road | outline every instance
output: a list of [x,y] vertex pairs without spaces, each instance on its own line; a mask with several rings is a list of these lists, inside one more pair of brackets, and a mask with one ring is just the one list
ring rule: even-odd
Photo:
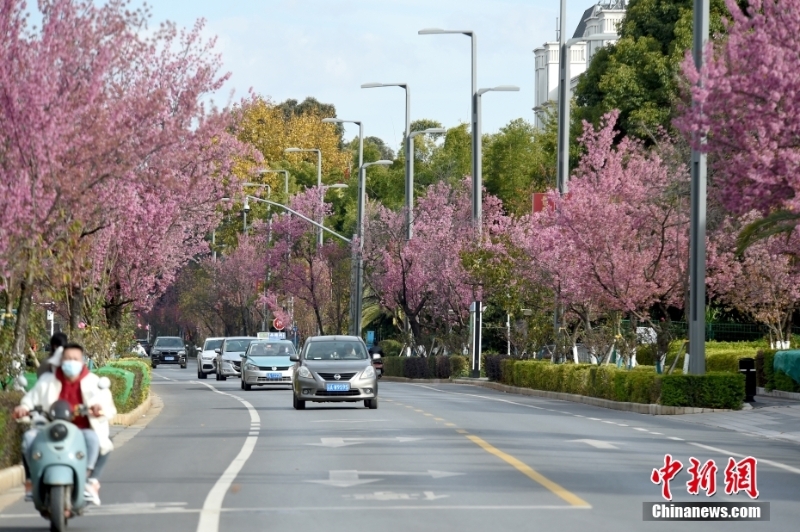
[[[757,456],[759,501],[771,503],[770,522],[713,524],[687,521],[677,526],[689,531],[725,527],[735,530],[794,530],[800,520],[800,448],[796,443],[776,441],[690,422],[682,416],[649,416],[603,409],[580,404],[504,394],[467,385],[429,385],[381,382],[379,410],[350,405],[311,405],[304,411],[293,411],[289,389],[241,391],[238,379],[198,381],[192,364],[185,370],[163,366],[154,371],[153,389],[164,401],[164,410],[151,423],[112,455],[103,478],[103,506],[70,523],[71,531],[171,531],[323,530],[327,532],[380,531],[503,531],[507,530],[610,531],[666,530],[677,525],[642,521],[642,502],[661,502],[660,487],[650,481],[651,470],[661,467],[668,452],[686,466],[671,484],[675,501],[747,502],[747,494],[722,495],[723,471],[728,457]],[[711,498],[686,494],[689,457],[717,460],[719,493]],[[0,511],[0,531],[44,530],[46,523],[20,500]]]

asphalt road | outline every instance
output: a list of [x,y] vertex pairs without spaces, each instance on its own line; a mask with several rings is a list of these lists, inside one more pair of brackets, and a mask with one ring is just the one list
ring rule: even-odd
[[[330,532],[379,531],[499,531],[536,530],[581,531],[698,530],[796,530],[800,519],[800,448],[796,443],[774,441],[688,422],[680,416],[650,416],[607,410],[579,404],[504,394],[471,386],[380,382],[380,409],[367,410],[362,403],[309,405],[306,411],[293,411],[289,389],[241,391],[238,379],[198,381],[192,363],[186,370],[161,366],[154,373],[153,389],[164,401],[164,411],[111,457],[102,482],[103,506],[70,523],[71,531],[186,531],[309,530]],[[759,501],[771,503],[770,522],[678,523],[642,522],[642,502],[661,502],[661,488],[650,481],[652,469],[662,467],[667,452],[686,465],[671,485],[675,501],[748,502],[747,494],[723,495],[723,472],[729,456],[758,458],[757,482]],[[718,463],[718,493],[712,497],[688,495],[685,485],[690,456]],[[46,530],[46,522],[33,512],[32,506],[19,501],[0,511],[0,530]]]

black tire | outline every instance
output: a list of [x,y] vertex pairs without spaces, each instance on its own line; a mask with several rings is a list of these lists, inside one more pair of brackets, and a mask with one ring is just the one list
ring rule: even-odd
[[227,380],[227,376],[221,375],[220,376],[220,381],[225,381]]
[[369,401],[368,408],[371,409],[377,409],[378,407],[378,398],[376,397],[370,400]]
[[156,369],[157,368],[157,364],[152,364],[152,369]]
[[188,367],[186,366],[188,365],[184,364],[180,366],[182,370],[183,369],[185,369]]
[[369,399],[365,399],[364,402],[364,406],[365,408],[369,408],[370,404],[370,400]]
[[65,515],[67,499],[67,486],[51,486],[49,492],[49,508],[51,525],[50,528],[51,532],[65,532],[67,528],[67,519]]
[[198,367],[197,377],[202,380],[207,378],[207,374],[204,372]]
[[293,393],[293,406],[295,410],[304,410],[306,405],[306,401],[298,400],[296,396]]
[[252,385],[246,383],[243,378],[241,379],[242,385],[242,389],[246,391],[251,391],[252,387]]

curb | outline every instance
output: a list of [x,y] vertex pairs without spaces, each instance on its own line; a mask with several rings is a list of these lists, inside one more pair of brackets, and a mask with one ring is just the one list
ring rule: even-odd
[[24,481],[24,469],[22,465],[16,465],[0,470],[0,494],[1,494],[11,489],[22,485]]
[[120,425],[128,427],[133,424],[145,415],[150,409],[152,401],[152,394],[148,393],[148,397],[136,408],[132,411],[124,414],[117,414],[110,422],[111,425]]
[[777,390],[769,391],[768,392],[765,388],[759,387],[757,389],[757,396],[763,396],[779,398],[800,400],[800,393],[789,392]]
[[722,409],[666,406],[657,404],[647,404],[615,401],[592,397],[566,393],[537,390],[506,385],[481,379],[464,379],[460,378],[447,380],[441,379],[409,379],[397,377],[382,377],[392,382],[427,383],[439,384],[450,383],[472,385],[509,393],[582,403],[603,408],[652,415],[678,415],[720,412],[731,412],[731,409]]

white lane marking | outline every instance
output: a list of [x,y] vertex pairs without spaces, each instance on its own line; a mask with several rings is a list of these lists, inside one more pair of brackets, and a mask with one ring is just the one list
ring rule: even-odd
[[340,419],[330,420],[324,419],[322,420],[313,420],[309,422],[314,423],[362,423],[383,422],[388,420],[382,419],[368,419],[364,420],[350,419]]
[[614,442],[610,442],[598,440],[588,439],[579,439],[575,440],[570,440],[567,442],[572,442],[585,443],[593,447],[600,449],[618,449]]
[[[258,437],[257,435],[249,435],[240,451],[209,492],[203,504],[196,532],[218,532],[220,515],[224,498],[231,485],[251,455],[255,447]],[[210,384],[192,381],[204,385],[214,392],[236,399],[246,407],[250,415],[251,424],[260,423],[260,416],[251,403],[235,395],[220,391]]]
[[616,425],[618,423],[611,421],[601,421],[604,423]]
[[152,372],[152,375],[158,377],[167,381],[174,381],[174,380],[154,372]]
[[[800,474],[800,469],[778,462],[761,458],[757,458],[758,464],[765,464],[797,474]],[[749,456],[737,453],[693,442],[686,442],[691,445],[708,450],[731,456],[743,458]]]
[[332,486],[332,487],[345,488],[363,484],[381,481],[381,478],[373,479],[365,479],[359,477],[361,476],[415,476],[430,477],[433,479],[437,479],[463,475],[463,473],[455,473],[451,472],[430,470],[422,472],[384,471],[368,471],[346,470],[330,470],[328,480],[307,480],[306,482]]
[[641,431],[646,432],[650,432],[646,429],[642,428],[638,428],[634,427],[633,430]]
[[663,435],[663,433],[654,432],[650,431],[649,433],[655,435]]
[[601,421],[603,421],[599,418],[589,417],[591,418],[587,418],[591,420]]
[[422,438],[412,437],[379,438],[372,438],[368,437],[362,438],[352,438],[331,437],[327,438],[320,438],[321,443],[307,443],[304,445],[314,446],[318,446],[334,448],[356,445],[368,442],[394,442],[403,443],[422,440]]
[[676,441],[685,441],[684,439],[677,437],[669,437],[667,438]]
[[628,427],[630,425],[619,423],[618,422],[618,426],[624,427]]
[[411,386],[415,386],[435,391],[440,393],[481,398],[525,407],[542,410],[555,411],[550,409],[533,405],[529,405],[495,397],[464,393],[441,390],[427,386],[418,384],[408,384]]
[[431,491],[426,491],[422,493],[400,493],[388,491],[375,491],[377,492],[366,494],[346,494],[342,495],[343,498],[361,501],[414,501],[418,500],[431,501],[451,497],[448,495],[437,495]]
[[586,416],[581,415],[574,415],[572,416],[582,418]]

